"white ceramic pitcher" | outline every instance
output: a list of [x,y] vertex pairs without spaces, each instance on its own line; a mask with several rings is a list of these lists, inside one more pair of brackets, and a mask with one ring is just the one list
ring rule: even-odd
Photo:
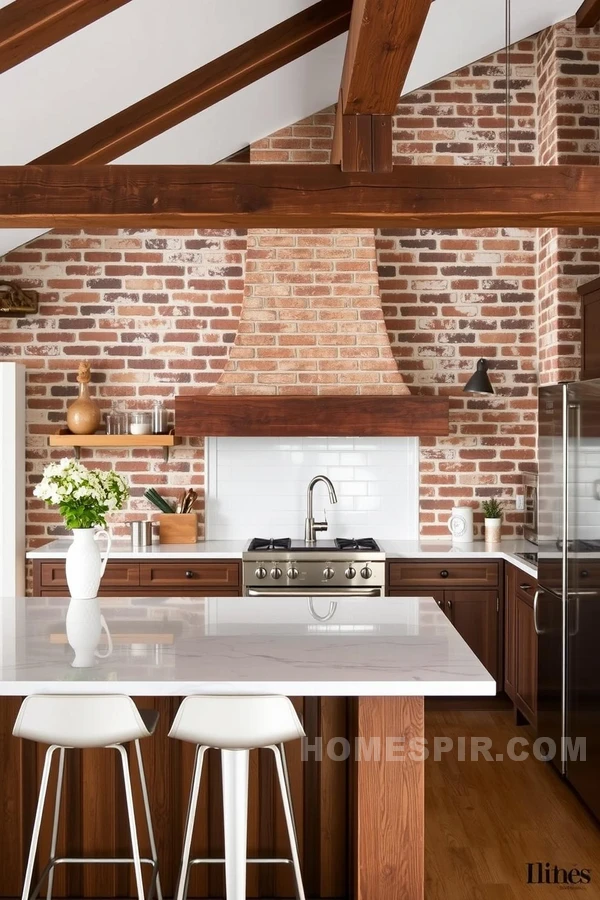
[[[73,529],[73,541],[67,552],[66,561],[66,577],[71,597],[75,599],[90,599],[97,596],[100,582],[105,570],[111,547],[111,536],[105,529],[82,528],[84,529]],[[106,536],[108,544],[106,549],[102,555],[95,538],[101,535]]]
[[[95,665],[96,659],[109,657],[113,649],[112,639],[105,618],[101,613],[98,597],[85,599],[79,598],[70,601],[66,617],[66,633],[69,644],[76,654],[71,666],[76,667],[91,667]],[[103,629],[106,633],[107,641],[107,651],[102,653],[97,649]]]

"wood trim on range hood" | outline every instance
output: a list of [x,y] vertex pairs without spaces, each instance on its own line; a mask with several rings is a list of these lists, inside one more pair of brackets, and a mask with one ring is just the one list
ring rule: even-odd
[[428,437],[449,435],[449,402],[447,398],[400,395],[327,395],[308,396],[288,395],[222,395],[197,394],[177,396],[175,403],[175,434],[186,437],[261,436],[295,437],[380,436]]

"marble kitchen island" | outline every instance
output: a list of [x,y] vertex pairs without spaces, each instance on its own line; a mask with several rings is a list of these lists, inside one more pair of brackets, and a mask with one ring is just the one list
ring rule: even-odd
[[[295,812],[300,819],[307,893],[327,898],[352,893],[357,900],[420,900],[423,896],[424,803],[423,710],[424,696],[493,695],[497,685],[436,604],[429,598],[351,598],[332,601],[316,595],[312,600],[289,598],[105,598],[101,605],[114,641],[113,654],[90,669],[73,669],[63,625],[68,601],[57,598],[3,599],[0,669],[2,752],[15,767],[14,779],[4,779],[10,794],[33,763],[16,750],[17,741],[5,737],[20,697],[33,692],[72,693],[127,693],[162,710],[161,728],[144,749],[148,755],[158,753],[178,699],[190,693],[281,693],[293,697],[305,721],[309,749],[302,762],[299,750],[290,765],[293,785],[301,796]],[[330,834],[330,843],[347,839],[352,878],[345,885],[339,862],[331,864],[335,871],[320,871],[329,856],[314,828],[334,831],[332,806],[346,811],[337,824],[349,822],[348,835]],[[164,786],[155,782],[162,821],[166,815],[179,817],[170,830],[180,835],[183,806],[164,797]],[[116,873],[110,885],[86,882],[81,889],[86,896],[121,896],[123,874]],[[191,886],[190,896],[216,896],[213,875]],[[258,877],[258,896],[287,896],[273,875],[268,885]],[[23,815],[11,837],[14,844],[27,832],[28,802],[17,801]],[[309,786],[327,795],[306,800]],[[176,861],[168,859],[165,876],[167,883]],[[57,884],[57,889],[72,893],[78,886]],[[115,797],[114,772],[105,770]],[[350,761],[344,758],[344,740],[350,751]],[[321,737],[322,759],[314,748]],[[258,820],[256,840],[259,844],[262,824]],[[15,848],[9,855],[13,862],[20,857]],[[81,822],[70,827],[81,836]],[[187,760],[178,759],[180,769],[186,770]],[[0,845],[6,848],[6,835],[0,835]],[[249,844],[255,843],[250,822]]]

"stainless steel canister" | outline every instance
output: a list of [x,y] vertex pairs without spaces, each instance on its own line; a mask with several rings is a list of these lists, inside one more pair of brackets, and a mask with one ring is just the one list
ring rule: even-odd
[[147,547],[152,545],[152,522],[145,520],[136,520],[129,523],[131,534],[131,540],[133,548]]

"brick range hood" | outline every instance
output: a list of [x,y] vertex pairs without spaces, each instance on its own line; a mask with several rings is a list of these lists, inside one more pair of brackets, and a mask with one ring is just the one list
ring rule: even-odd
[[427,436],[448,435],[448,401],[444,398],[412,396],[401,376],[391,350],[380,299],[374,230],[253,230],[249,231],[243,306],[237,335],[223,373],[210,394],[185,394],[176,399],[176,432],[183,436]]

